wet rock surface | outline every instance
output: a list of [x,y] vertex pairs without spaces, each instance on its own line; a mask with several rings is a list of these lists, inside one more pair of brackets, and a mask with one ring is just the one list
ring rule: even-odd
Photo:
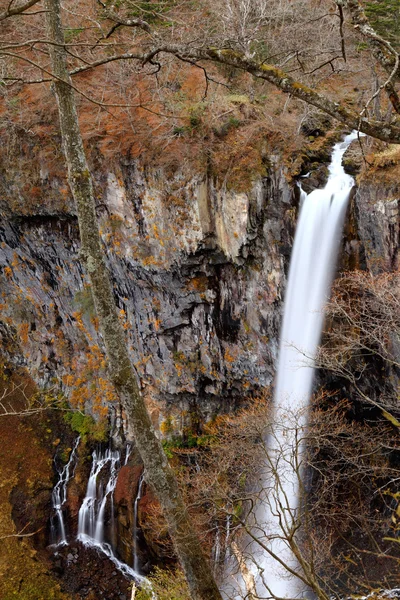
[[364,241],[367,265],[368,269],[375,274],[384,271],[394,272],[399,268],[400,228],[400,189],[397,182],[385,186],[378,182],[368,181],[362,181],[356,195],[356,201],[359,215],[358,222],[361,237]]
[[364,151],[362,145],[362,138],[359,140],[355,140],[350,144],[343,157],[343,161],[342,162],[345,172],[354,177],[359,173],[365,161],[363,154]]

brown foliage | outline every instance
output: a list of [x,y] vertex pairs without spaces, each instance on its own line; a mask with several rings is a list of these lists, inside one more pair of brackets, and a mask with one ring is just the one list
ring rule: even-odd
[[397,347],[400,336],[400,279],[398,273],[386,273],[375,275],[361,271],[354,271],[343,275],[334,283],[331,301],[327,304],[327,320],[328,324],[318,358],[317,364],[338,376],[347,379],[352,385],[360,400],[392,412],[397,412],[397,399],[393,394],[394,390],[386,389],[381,380],[379,394],[373,397],[367,376],[373,367],[387,373],[389,377],[391,368],[399,368],[399,360]]
[[[302,455],[308,469],[302,469],[304,484],[303,508],[299,519],[298,544],[303,558],[320,580],[320,584],[327,594],[364,592],[378,586],[388,587],[395,585],[400,575],[400,554],[396,544],[385,539],[396,531],[392,516],[396,513],[398,482],[396,462],[400,448],[397,433],[387,421],[368,423],[352,419],[351,404],[347,400],[332,405],[333,394],[321,393],[316,399],[308,430],[299,433],[299,440],[306,439],[307,453]],[[235,415],[222,416],[207,425],[199,442],[192,448],[172,447],[174,467],[179,475],[189,509],[211,555],[217,536],[221,548],[220,561],[232,542],[243,548],[244,528],[254,520],[253,510],[259,497],[258,480],[261,466],[266,460],[264,440],[270,426],[270,399],[268,394],[250,403]],[[160,534],[160,542],[166,544],[165,528],[160,525],[160,516],[154,505],[152,525]],[[214,564],[215,570],[222,565]]]

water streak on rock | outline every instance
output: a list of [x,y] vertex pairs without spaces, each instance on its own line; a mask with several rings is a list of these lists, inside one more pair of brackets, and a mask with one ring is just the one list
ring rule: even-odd
[[68,544],[65,524],[64,520],[63,509],[67,499],[67,487],[70,480],[74,475],[76,464],[76,452],[80,441],[80,437],[78,437],[71,452],[69,459],[66,465],[58,471],[58,480],[53,488],[52,499],[53,514],[50,520],[51,536],[51,543],[57,546]]

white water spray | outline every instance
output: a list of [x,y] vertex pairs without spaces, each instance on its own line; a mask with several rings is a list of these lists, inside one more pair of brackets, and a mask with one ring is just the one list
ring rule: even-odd
[[315,190],[308,195],[302,194],[303,202],[293,248],[286,294],[272,423],[273,427],[266,441],[267,463],[263,478],[263,489],[256,515],[256,533],[269,551],[257,549],[253,557],[257,568],[256,581],[257,593],[262,597],[293,598],[308,592],[296,576],[300,568],[288,544],[288,539],[297,527],[300,508],[301,463],[302,457],[304,430],[307,424],[309,404],[312,391],[314,364],[324,320],[323,308],[329,297],[349,195],[354,182],[345,172],[340,162],[347,147],[358,135],[353,133],[334,146],[327,184],[323,190]]
[[62,469],[58,471],[58,480],[53,489],[52,496],[52,504],[55,515],[51,517],[51,538],[52,544],[58,546],[67,544],[67,538],[63,512],[63,508],[67,499],[67,488],[69,481],[74,475],[76,463],[76,452],[80,441],[80,437],[78,437],[71,452],[68,462]]
[[[91,539],[100,544],[104,542],[104,517],[107,500],[113,495],[117,481],[118,470],[120,459],[120,455],[118,451],[113,451],[108,449],[103,453],[94,451],[92,466],[88,482],[86,494],[79,511],[78,520],[78,540],[87,542]],[[99,477],[102,471],[108,467],[109,475],[105,491],[102,479]]]
[[[104,530],[107,501],[110,503],[111,521],[114,521],[113,509],[114,505],[113,498],[121,462],[120,452],[108,449],[104,452],[94,452],[92,465],[87,487],[86,495],[79,510],[78,521],[78,532],[77,539],[84,545],[98,550],[106,555],[124,575],[135,580],[138,585],[148,581],[139,574],[137,569],[129,567],[115,556],[111,545],[105,541]],[[103,478],[107,473],[107,483],[104,490]]]

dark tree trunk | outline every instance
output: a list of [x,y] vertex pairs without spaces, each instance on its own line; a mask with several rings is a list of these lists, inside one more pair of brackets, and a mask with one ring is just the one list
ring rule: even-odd
[[193,600],[222,600],[210,568],[183,502],[175,477],[153,428],[143,399],[139,391],[136,374],[131,363],[123,330],[118,317],[109,274],[107,269],[96,216],[91,174],[88,168],[78,121],[74,93],[70,83],[61,18],[60,0],[46,0],[46,14],[49,38],[52,42],[50,49],[55,92],[57,98],[63,146],[68,172],[68,178],[77,209],[81,242],[81,252],[90,280],[95,307],[106,348],[111,378],[124,407],[135,436],[136,444],[145,466],[146,480],[152,487],[162,507],[176,551],[185,574]]

